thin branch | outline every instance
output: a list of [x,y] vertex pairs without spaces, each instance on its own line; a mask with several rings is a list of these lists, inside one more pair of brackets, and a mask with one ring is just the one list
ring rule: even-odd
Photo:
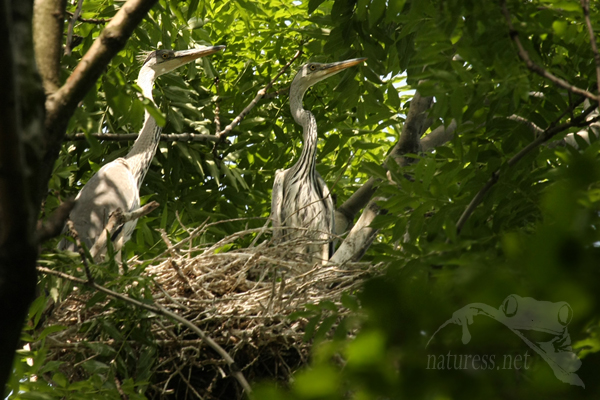
[[[572,127],[579,127],[589,125],[600,120],[600,116],[586,121],[586,117],[597,108],[596,103],[586,109],[578,116],[573,119],[570,122],[555,126],[562,117],[559,117],[555,122],[533,141],[507,161],[506,166],[511,167],[517,163],[531,151],[557,134]],[[470,216],[481,202],[487,193],[499,179],[500,175],[500,169],[498,169],[492,175],[481,190],[476,195],[471,201],[459,219],[456,225],[456,232],[459,234]]]
[[215,133],[217,135],[219,134],[221,130],[220,115],[220,107],[219,84],[220,80],[218,76],[215,76],[214,81],[215,88],[216,90],[217,98],[215,102],[215,109],[214,113]]
[[[186,133],[179,134],[161,134],[161,141],[168,142],[170,141],[175,142],[215,142],[219,140],[219,138],[213,135],[208,134]],[[126,133],[121,134],[115,133],[92,133],[88,135],[100,140],[111,141],[134,141],[139,137],[137,133],[132,134]],[[86,140],[86,133],[76,133],[71,135],[66,136],[64,140],[73,141],[81,141]]]
[[129,398],[124,392],[122,388],[120,379],[116,376],[114,378],[115,385],[119,394],[120,395],[122,400],[128,400]]
[[599,54],[594,32],[590,17],[589,0],[581,0],[581,4],[589,35],[590,39],[590,44],[594,55],[594,59],[596,64],[597,86],[598,95],[600,96],[600,54]]
[[536,137],[544,132],[544,130],[531,121],[518,115],[514,114],[509,116],[508,115],[507,119],[517,122],[519,122],[527,125],[532,132],[534,133],[535,137]]
[[74,238],[81,260],[85,270],[86,276],[89,282],[93,284],[94,280],[90,270],[86,255],[77,231],[72,221],[70,219],[67,223],[67,227],[69,231],[70,236]]
[[289,91],[290,87],[289,86],[284,88],[279,89],[276,91],[268,93],[265,94],[262,99],[265,100],[265,99],[269,99],[277,97],[281,94],[287,94]]
[[530,70],[547,79],[556,85],[576,94],[586,97],[595,102],[598,102],[600,98],[588,91],[575,86],[564,80],[554,75],[542,67],[533,62],[524,48],[519,38],[519,36],[512,23],[510,13],[506,5],[506,0],[501,0],[501,7],[509,29],[509,33],[511,38],[517,46],[519,56],[525,63]]
[[243,118],[247,115],[266,94],[267,92],[273,85],[277,80],[289,67],[293,62],[303,54],[303,50],[299,49],[289,62],[283,66],[276,76],[263,88],[258,91],[256,96],[228,126],[222,131],[216,135],[220,141],[230,135],[233,128],[238,125]]
[[155,303],[142,302],[131,297],[113,291],[92,281],[81,279],[65,273],[40,266],[36,269],[43,273],[56,276],[77,283],[86,285],[112,297],[141,308],[169,318],[178,322],[187,327],[195,333],[216,352],[223,358],[230,368],[230,373],[235,377],[246,392],[250,394],[252,390],[249,384],[240,370],[236,365],[234,359],[217,343],[193,323]]
[[51,215],[46,222],[38,221],[37,228],[38,243],[42,243],[61,234],[71,211],[76,204],[74,200],[67,200],[60,205]]
[[[78,16],[77,20],[86,23],[101,24],[105,24],[110,22],[112,18],[91,18],[87,19],[80,16]],[[74,13],[69,11],[66,11],[66,15],[67,14],[72,18],[74,17]]]
[[130,212],[125,212],[119,208],[111,213],[109,220],[104,230],[104,234],[100,234],[90,250],[91,255],[97,263],[98,263],[100,254],[102,254],[107,245],[107,241],[111,238],[118,228],[129,221],[136,220],[150,213],[159,207],[159,203],[155,201],[151,201],[151,202],[137,209]]
[[80,15],[83,3],[83,0],[78,0],[77,6],[72,18],[69,23],[66,42],[65,49],[65,55],[70,55],[72,50],[72,45],[74,26]]

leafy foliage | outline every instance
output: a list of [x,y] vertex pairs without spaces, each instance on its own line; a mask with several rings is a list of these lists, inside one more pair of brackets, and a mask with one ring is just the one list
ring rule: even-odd
[[[363,260],[389,264],[386,275],[367,282],[362,292],[349,294],[345,306],[356,311],[356,317],[339,323],[334,304],[310,305],[295,317],[309,320],[305,339],[316,341],[311,366],[299,372],[288,388],[266,383],[257,388],[256,398],[365,398],[429,397],[462,398],[543,396],[593,398],[600,392],[596,377],[599,358],[598,307],[600,172],[599,141],[578,141],[579,148],[549,145],[534,149],[512,166],[509,161],[536,138],[529,126],[510,117],[522,117],[544,130],[583,112],[579,97],[532,73],[518,55],[499,2],[416,0],[274,0],[186,1],[160,0],[71,119],[69,131],[88,134],[86,142],[66,142],[55,169],[45,210],[48,215],[66,197],[74,196],[101,165],[127,153],[128,143],[96,141],[91,132],[139,132],[145,105],[134,82],[139,68],[136,55],[157,48],[185,49],[200,44],[227,44],[226,51],[157,80],[155,95],[165,133],[195,132],[214,135],[217,103],[221,128],[229,123],[301,48],[305,55],[273,85],[276,90],[288,86],[297,67],[307,60],[326,62],[365,56],[367,64],[320,83],[307,93],[303,105],[314,113],[319,125],[318,169],[343,204],[370,176],[382,178],[377,193],[386,212],[373,221],[380,234]],[[222,144],[162,142],[142,188],[143,201],[158,200],[162,209],[141,220],[124,256],[149,260],[166,250],[160,229],[174,242],[185,236],[185,230],[209,221],[232,220],[212,227],[198,241],[213,242],[233,232],[263,226],[270,210],[270,193],[276,169],[289,167],[302,151],[301,130],[292,120],[285,94],[261,101]],[[432,370],[426,366],[428,354],[521,354],[530,349],[497,324],[476,322],[472,326],[473,344],[461,345],[459,327],[445,328],[427,348],[428,339],[455,311],[469,303],[485,303],[496,307],[511,293],[543,300],[569,302],[574,312],[569,331],[583,365],[577,373],[587,386],[583,390],[560,382],[540,357],[529,370]],[[44,337],[56,326],[37,331],[44,299],[32,306],[31,325],[24,331],[25,340],[42,344],[16,361],[11,398],[115,397],[114,375],[122,377],[122,390],[131,398],[142,397],[152,376],[153,344],[144,342],[149,315],[127,307],[96,328],[99,336],[125,343],[125,336],[148,345],[146,352],[137,347],[97,348],[98,358],[84,362],[90,378],[70,383],[54,362],[45,363]],[[596,92],[596,67],[580,5],[574,1],[507,1],[515,28],[532,61],[580,88]],[[402,168],[388,162],[392,183],[381,165],[400,134],[412,94],[409,88],[436,99],[429,113],[431,130],[455,120],[459,125],[453,140]],[[139,278],[138,270],[121,275],[116,266],[95,269],[101,281],[135,297],[150,299],[150,283]],[[65,80],[103,26],[78,22],[74,33],[83,40],[62,62]],[[84,1],[83,18],[110,18],[122,3],[110,1]],[[497,170],[499,178],[458,234],[456,224],[470,202]],[[47,243],[42,262],[57,269],[70,270],[76,261],[54,253],[55,243]],[[59,279],[43,278],[41,284],[55,300],[64,298],[73,288]],[[93,294],[86,306],[123,307],[120,303]],[[600,25],[600,8],[592,1],[590,18],[597,32]],[[577,132],[574,126],[560,135]]]

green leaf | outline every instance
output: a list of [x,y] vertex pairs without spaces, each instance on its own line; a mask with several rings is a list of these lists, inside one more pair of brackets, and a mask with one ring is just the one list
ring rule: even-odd
[[45,338],[49,335],[53,333],[59,332],[64,330],[68,328],[67,327],[62,325],[50,325],[52,326],[45,327],[38,337],[38,340],[42,340]]
[[371,3],[369,7],[369,25],[373,28],[385,12],[386,8],[386,0],[371,0]]
[[343,293],[341,299],[342,305],[347,308],[354,312],[358,311],[359,307],[359,304],[357,298],[353,296],[346,293]]
[[309,0],[308,5],[308,14],[311,14],[318,8],[320,4],[321,4],[326,0]]
[[365,16],[367,15],[367,11],[369,4],[370,0],[358,0],[357,3],[356,7],[355,16],[358,20],[365,20]]
[[334,367],[323,365],[321,365],[314,368],[301,371],[296,377],[293,388],[293,391],[302,398],[330,398],[336,394],[340,383],[340,378]]
[[366,331],[359,334],[355,340],[350,343],[346,351],[347,359],[349,366],[356,367],[356,366],[375,365],[381,362],[382,359],[385,355],[385,338],[380,331]]
[[314,336],[316,341],[317,340],[321,340],[325,338],[327,334],[332,328],[333,326],[336,322],[339,316],[335,315],[331,315],[333,316],[326,317],[320,325],[316,332]]
[[337,148],[340,142],[340,136],[335,134],[330,134],[325,143],[319,154],[319,157],[322,158],[333,151]]
[[111,368],[106,364],[96,360],[87,360],[81,364],[82,366],[88,373],[93,374],[106,373]]
[[387,88],[387,93],[388,103],[392,108],[396,110],[400,108],[400,99],[398,95],[398,92],[394,86],[390,83]]
[[153,102],[146,98],[145,97],[142,101],[146,110],[155,119],[158,126],[163,127],[166,125],[166,119],[165,117],[156,106]]
[[68,387],[68,381],[66,377],[63,373],[59,372],[56,373],[52,375],[52,381],[56,383],[59,387],[65,388]]

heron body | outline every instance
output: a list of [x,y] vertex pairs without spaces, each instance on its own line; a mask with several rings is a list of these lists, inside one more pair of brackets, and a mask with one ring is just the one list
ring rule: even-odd
[[334,213],[335,211],[333,201],[326,183],[316,170],[317,132],[317,125],[314,115],[302,107],[302,98],[309,87],[322,80],[365,60],[361,58],[328,64],[310,63],[304,65],[296,75],[290,88],[290,110],[295,121],[303,127],[303,148],[299,159],[290,169],[276,172],[272,195],[272,209],[271,216],[274,228],[274,239],[281,241],[288,241],[304,238],[308,239],[309,243],[300,247],[300,252],[306,254],[311,262],[326,263],[333,254]]
[[[98,237],[103,234],[111,213],[119,208],[126,212],[130,212],[140,207],[139,190],[158,146],[162,129],[146,110],[142,129],[128,154],[105,165],[89,180],[76,197],[76,205],[69,216],[81,240],[88,248],[92,247]],[[167,73],[200,57],[213,54],[225,48],[225,46],[214,46],[181,51],[159,50],[149,53],[140,71],[137,82],[146,98],[153,102],[152,92],[154,81],[158,76]],[[138,221],[132,220],[118,228],[111,239],[113,243],[113,248],[118,252],[131,236]],[[58,248],[75,250],[75,244],[63,238]],[[105,253],[106,249],[102,249],[100,253]]]

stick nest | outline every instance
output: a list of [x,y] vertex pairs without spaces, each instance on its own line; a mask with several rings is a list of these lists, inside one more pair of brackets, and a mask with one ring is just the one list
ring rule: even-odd
[[[190,237],[174,245],[163,235],[169,250],[146,265],[145,274],[155,282],[152,296],[155,303],[191,321],[226,350],[235,360],[237,366],[250,382],[266,378],[276,379],[286,382],[294,371],[307,362],[310,344],[305,338],[305,329],[311,317],[298,312],[305,312],[307,304],[333,303],[338,311],[327,309],[314,318],[323,318],[333,315],[338,318],[329,333],[333,332],[338,322],[351,312],[341,304],[342,294],[356,292],[367,277],[380,273],[381,266],[364,263],[348,263],[343,266],[312,264],[303,260],[302,256],[293,254],[292,249],[304,244],[302,240],[275,245],[267,241],[253,247],[234,248],[240,238],[257,230],[237,233],[213,245],[191,245],[192,239],[201,232],[197,230],[190,233]],[[155,316],[150,319],[153,338],[149,338],[157,347],[150,387],[146,394],[159,399],[176,393],[178,398],[238,398],[242,396],[239,386],[229,375],[226,363],[190,330],[164,317]],[[55,358],[65,360],[79,352],[90,358],[94,358],[93,343],[101,343],[117,349],[123,344],[112,338],[103,340],[85,334],[82,327],[91,321],[109,318],[115,309],[107,306],[109,299],[92,307],[83,308],[84,303],[93,295],[76,291],[52,313],[52,322],[68,326],[67,330],[54,335],[49,342]],[[130,269],[142,264],[141,260],[132,259],[129,263]],[[78,378],[73,370],[69,372],[73,380]],[[75,365],[75,357],[69,363]]]

